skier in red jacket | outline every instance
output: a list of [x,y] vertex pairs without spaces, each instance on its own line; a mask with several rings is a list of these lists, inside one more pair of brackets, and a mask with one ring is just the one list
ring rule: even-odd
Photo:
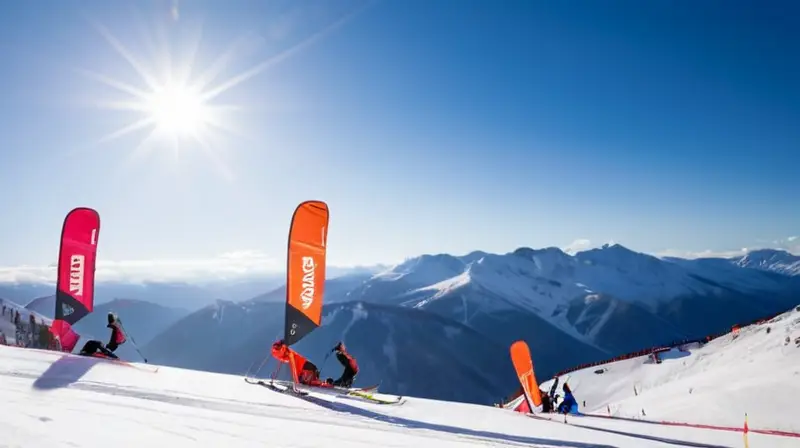
[[336,353],[337,360],[343,365],[344,370],[340,378],[332,382],[334,386],[344,387],[348,388],[352,386],[353,381],[359,370],[357,363],[354,357],[347,352],[345,346],[342,342],[339,342],[331,351]]
[[106,344],[106,348],[113,353],[118,347],[126,342],[125,336],[118,321],[116,317],[111,311],[108,315],[108,321],[107,328],[110,328],[112,331],[109,342]]
[[301,384],[319,387],[331,387],[331,385],[320,380],[320,371],[314,364],[298,353],[287,346],[282,339],[272,344],[272,356],[280,362],[288,364],[294,370],[292,374],[295,381]]
[[110,358],[118,359],[118,356],[114,352],[118,347],[126,342],[125,336],[116,317],[113,313],[109,312],[107,317],[108,321],[107,327],[112,330],[108,344],[104,347],[101,341],[97,340],[88,340],[79,354],[85,356],[94,356],[98,351],[103,355]]

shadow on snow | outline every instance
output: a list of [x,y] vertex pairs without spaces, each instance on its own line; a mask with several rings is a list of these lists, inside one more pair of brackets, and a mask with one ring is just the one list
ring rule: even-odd
[[63,356],[55,362],[35,380],[32,387],[41,390],[51,390],[66,387],[78,381],[100,360],[95,358],[87,357]]
[[642,439],[656,441],[668,444],[685,447],[704,448],[730,448],[723,445],[716,445],[697,442],[685,441],[680,440],[637,433],[634,433],[617,430],[589,426],[570,423],[570,425],[587,429],[609,433]]
[[300,398],[325,408],[340,412],[352,414],[385,423],[416,429],[424,429],[448,433],[486,440],[490,439],[521,444],[560,446],[574,448],[616,448],[611,445],[592,443],[574,442],[498,433],[489,431],[484,431],[414,420],[401,417],[396,417],[387,415],[339,402],[334,402],[308,395]]

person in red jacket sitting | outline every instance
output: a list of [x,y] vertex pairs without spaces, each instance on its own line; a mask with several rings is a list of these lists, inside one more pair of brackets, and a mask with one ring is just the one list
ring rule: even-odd
[[103,355],[110,358],[118,359],[118,356],[114,352],[118,347],[126,342],[126,338],[114,313],[109,312],[107,317],[108,321],[107,328],[111,329],[111,335],[108,343],[104,347],[101,341],[95,340],[88,340],[79,354],[85,356],[94,356],[98,351]]
[[331,387],[332,385],[320,380],[320,372],[317,366],[295,351],[291,349],[285,344],[283,340],[279,340],[272,344],[272,356],[280,362],[289,364],[290,368],[294,368],[292,374],[295,381],[301,384],[319,387]]
[[118,347],[126,342],[125,336],[118,321],[116,316],[110,312],[107,317],[108,322],[107,327],[111,329],[112,331],[109,342],[106,344],[106,348],[113,353]]
[[352,386],[353,381],[359,370],[357,363],[354,357],[347,352],[344,344],[341,341],[330,351],[335,352],[337,359],[343,366],[344,370],[340,378],[332,382],[335,387],[336,386],[348,388]]

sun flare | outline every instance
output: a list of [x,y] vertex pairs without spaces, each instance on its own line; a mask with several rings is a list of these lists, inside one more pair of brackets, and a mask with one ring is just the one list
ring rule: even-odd
[[[223,78],[223,74],[229,70],[236,55],[242,53],[255,42],[251,39],[237,39],[206,66],[200,67],[198,55],[201,51],[202,26],[177,27],[177,3],[173,3],[171,18],[177,35],[189,36],[189,40],[169,39],[171,29],[144,40],[156,44],[151,47],[153,60],[144,61],[113,35],[108,28],[94,21],[94,27],[115,52],[124,59],[139,79],[133,83],[92,70],[77,69],[85,76],[111,89],[105,94],[93,92],[89,96],[91,105],[104,110],[132,113],[130,120],[125,119],[120,127],[102,136],[96,144],[103,144],[136,134],[142,137],[129,155],[131,159],[149,153],[173,152],[176,161],[181,159],[180,153],[198,150],[208,156],[213,166],[229,178],[234,177],[222,159],[222,153],[233,149],[226,138],[233,136],[252,140],[241,129],[248,120],[231,116],[241,111],[244,105],[219,103],[225,93],[319,41],[367,7],[368,3],[347,13],[325,27],[247,69]],[[186,44],[186,48],[172,48],[178,40]]]
[[[112,97],[93,101],[102,110],[129,112],[135,114],[132,120],[121,127],[103,136],[98,143],[102,144],[141,132],[142,138],[130,154],[131,159],[150,153],[172,152],[175,160],[181,159],[181,154],[199,150],[210,159],[214,167],[225,177],[230,179],[234,177],[221,156],[231,147],[226,139],[232,136],[244,136],[231,115],[242,108],[237,105],[218,103],[218,97],[248,78],[217,80],[235,48],[223,53],[204,70],[195,72],[194,57],[181,61],[167,44],[160,48],[161,57],[148,64],[138,58],[104,27],[98,24],[96,28],[119,55],[130,65],[141,80],[141,84],[137,85],[89,70],[79,70],[86,76],[111,88]],[[194,45],[199,47],[199,34]]]
[[167,84],[155,88],[152,93],[148,94],[144,100],[145,110],[159,131],[163,132],[174,137],[195,137],[201,134],[209,124],[213,121],[211,108],[203,100],[202,93],[187,86],[176,84]]

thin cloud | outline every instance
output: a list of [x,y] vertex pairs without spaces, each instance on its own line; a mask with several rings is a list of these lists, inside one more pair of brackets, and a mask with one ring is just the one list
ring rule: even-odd
[[[98,260],[96,271],[96,281],[100,282],[189,281],[219,280],[282,272],[286,262],[258,251],[243,250],[220,254],[216,257],[193,259],[125,260],[121,261]],[[29,265],[10,267],[0,267],[0,283],[54,283],[57,275],[55,262],[47,266],[33,266]]]
[[589,239],[582,238],[575,240],[567,246],[561,248],[564,252],[568,254],[573,255],[579,252],[588,250],[598,248],[605,245],[613,245],[617,243],[613,239],[599,244],[595,244]]
[[669,249],[653,254],[659,257],[674,257],[687,259],[710,258],[731,258],[746,255],[750,251],[746,248],[736,250],[720,251],[708,250],[698,251],[694,251],[671,249]]
[[581,251],[589,249],[592,247],[590,239],[577,239],[568,245],[562,248],[565,253],[573,254]]
[[672,249],[668,249],[660,252],[654,255],[664,257],[677,257],[690,259],[703,258],[729,258],[747,255],[750,252],[763,249],[770,249],[783,250],[795,255],[800,255],[800,239],[797,235],[788,237],[772,241],[771,244],[760,244],[752,247],[730,250],[711,250],[695,251]]

